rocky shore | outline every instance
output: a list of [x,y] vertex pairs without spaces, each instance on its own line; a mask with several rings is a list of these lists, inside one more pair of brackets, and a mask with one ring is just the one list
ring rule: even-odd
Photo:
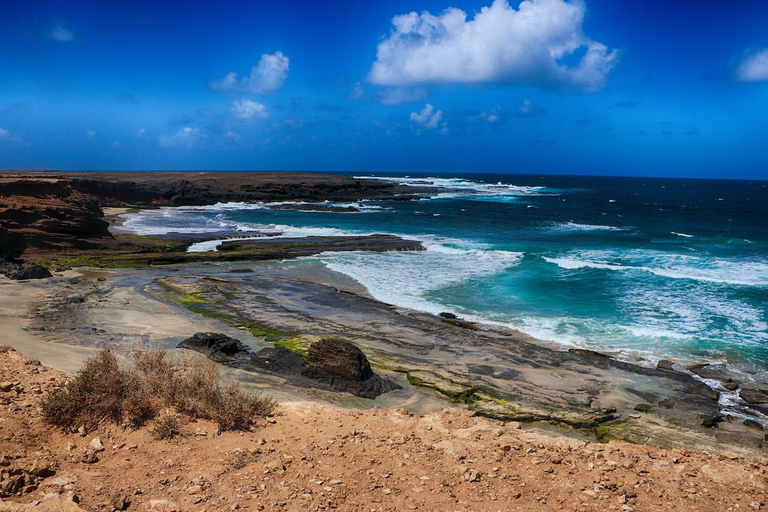
[[1,172],[0,177],[0,257],[5,259],[36,258],[58,254],[78,255],[87,252],[144,252],[157,250],[157,245],[137,238],[116,239],[103,215],[102,207],[125,207],[152,208],[164,206],[206,205],[235,201],[253,202],[258,201],[358,201],[362,199],[390,198],[407,193],[403,188],[390,183],[356,179],[352,177],[314,173],[214,173],[208,172],[116,173]]
[[[736,382],[724,368],[707,365],[686,368],[666,360],[652,367],[587,350],[563,350],[515,331],[469,322],[450,314],[437,316],[394,308],[371,299],[362,288],[317,265],[277,263],[326,251],[423,251],[422,243],[389,235],[237,239],[237,234],[135,236],[116,229],[102,209],[212,204],[228,201],[351,201],[380,198],[412,199],[411,191],[389,183],[320,174],[183,173],[0,173],[0,259],[0,293],[3,307],[15,307],[5,319],[10,328],[9,343],[38,354],[79,357],[91,349],[109,347],[123,353],[147,343],[196,350],[224,366],[234,379],[289,402],[311,400],[367,408],[373,406],[402,407],[418,416],[454,403],[463,418],[477,427],[499,421],[604,442],[622,440],[655,447],[764,456],[765,428],[760,415],[768,413],[768,392]],[[186,250],[198,241],[215,243],[217,251],[196,253]],[[476,482],[491,469],[475,470],[464,464],[465,481]],[[61,274],[63,270],[80,267],[102,269]],[[592,487],[588,497],[601,496],[603,487]],[[632,492],[627,493],[621,508],[630,503]],[[567,503],[565,493],[556,503]],[[387,412],[388,421],[400,422]]]

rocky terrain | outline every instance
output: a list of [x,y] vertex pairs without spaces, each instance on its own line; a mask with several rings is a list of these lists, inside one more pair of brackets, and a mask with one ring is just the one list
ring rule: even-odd
[[125,241],[117,245],[101,212],[103,207],[145,207],[203,205],[234,201],[355,201],[380,197],[391,197],[405,192],[395,185],[371,180],[360,180],[345,176],[305,173],[70,173],[45,172],[2,172],[0,176],[0,258],[11,259],[34,256],[40,253],[64,253],[77,254],[87,251],[140,251],[148,249],[134,240]]
[[279,346],[261,349],[258,353],[254,353],[241,342],[225,335],[214,333],[196,333],[195,335],[181,342],[178,347],[197,351],[221,364],[252,371],[266,371],[285,378],[294,385],[320,388],[338,392],[344,392],[365,398],[372,398],[401,387],[396,384],[374,373],[364,353],[352,343],[336,338],[323,338],[310,345],[306,356]]
[[305,402],[281,404],[277,414],[250,431],[217,433],[214,425],[204,421],[182,424],[182,435],[172,440],[155,440],[146,428],[135,430],[112,426],[69,433],[52,430],[42,422],[38,407],[39,397],[66,376],[3,346],[0,371],[0,511],[134,511],[309,510],[424,511],[535,510],[622,511],[687,510],[708,511],[759,511],[766,506],[767,461],[681,450],[666,450],[615,442],[604,444],[524,432],[514,423],[503,423],[475,416],[459,408],[415,416],[401,409],[349,410]]

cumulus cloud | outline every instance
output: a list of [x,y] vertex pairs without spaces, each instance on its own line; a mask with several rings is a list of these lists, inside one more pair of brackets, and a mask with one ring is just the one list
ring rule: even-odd
[[418,130],[439,130],[440,133],[447,133],[447,123],[442,120],[442,110],[437,110],[430,104],[425,104],[425,106],[420,112],[411,112],[410,119],[412,126]]
[[12,133],[6,129],[0,127],[0,141],[5,141],[13,143],[19,143],[19,144],[24,142],[22,137]]
[[171,135],[161,135],[158,140],[159,146],[164,148],[181,147],[191,148],[197,144],[201,138],[200,129],[186,126]]
[[381,104],[388,105],[396,105],[424,100],[427,96],[427,91],[422,88],[395,87],[386,89],[377,95],[377,99]]
[[252,68],[249,76],[240,77],[237,72],[230,72],[221,79],[210,83],[210,87],[215,90],[240,92],[260,94],[274,91],[280,88],[287,77],[289,69],[289,58],[279,51],[273,54],[262,54],[259,63]]
[[146,129],[142,127],[138,129],[135,135],[136,138],[141,138],[145,135],[146,131]]
[[[485,7],[471,19],[460,9],[451,7],[438,16],[427,12],[398,15],[392,19],[393,29],[389,37],[378,44],[376,59],[368,76],[369,81],[382,85],[402,85],[455,83],[476,84],[487,83],[532,84],[544,86],[562,85],[584,91],[601,90],[618,58],[618,52],[585,36],[581,30],[587,8],[582,0],[524,0],[516,11],[506,0],[494,0],[491,6]],[[581,56],[575,64],[567,64],[565,60],[574,59],[578,51]]]
[[751,82],[768,81],[768,48],[758,52],[747,56],[740,62],[736,70],[736,80],[743,82]]
[[62,19],[58,19],[55,24],[50,33],[50,37],[54,40],[60,42],[72,42],[75,38],[75,33],[67,26],[66,21]]
[[266,111],[266,105],[251,100],[243,99],[241,100],[234,101],[230,107],[230,111],[234,118],[246,121],[253,121],[259,119],[265,119],[270,117],[270,113]]
[[96,131],[92,130],[88,130],[86,133],[87,137],[90,138],[94,138],[96,135]]

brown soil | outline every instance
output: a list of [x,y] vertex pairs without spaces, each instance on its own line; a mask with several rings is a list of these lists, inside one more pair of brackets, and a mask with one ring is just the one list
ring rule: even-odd
[[[85,434],[55,432],[42,422],[38,406],[40,395],[66,376],[4,346],[0,350],[0,390],[11,384],[11,391],[0,391],[0,490],[19,474],[25,479],[23,493],[0,499],[0,510],[171,510],[188,511],[249,510],[552,510],[759,510],[766,505],[766,461],[680,450],[664,450],[616,442],[601,444],[523,432],[517,426],[471,416],[470,412],[455,408],[416,417],[402,410],[345,410],[322,404],[302,402],[282,404],[277,415],[250,432],[217,434],[215,425],[207,422],[184,423],[179,439],[159,441],[150,436],[150,428],[131,430],[109,425]],[[94,438],[99,438],[105,450],[95,451],[89,448]]]

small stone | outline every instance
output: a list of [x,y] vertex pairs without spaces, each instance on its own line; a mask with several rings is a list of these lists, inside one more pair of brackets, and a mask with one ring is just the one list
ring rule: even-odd
[[94,453],[98,453],[104,451],[105,449],[100,439],[101,438],[95,438],[93,439],[92,439],[88,446]]
[[113,496],[113,497],[110,503],[111,507],[115,510],[120,511],[126,510],[128,506],[129,502],[126,496],[122,494],[117,494]]
[[10,392],[13,388],[13,383],[7,381],[3,381],[5,382],[0,383],[0,391],[5,392]]

